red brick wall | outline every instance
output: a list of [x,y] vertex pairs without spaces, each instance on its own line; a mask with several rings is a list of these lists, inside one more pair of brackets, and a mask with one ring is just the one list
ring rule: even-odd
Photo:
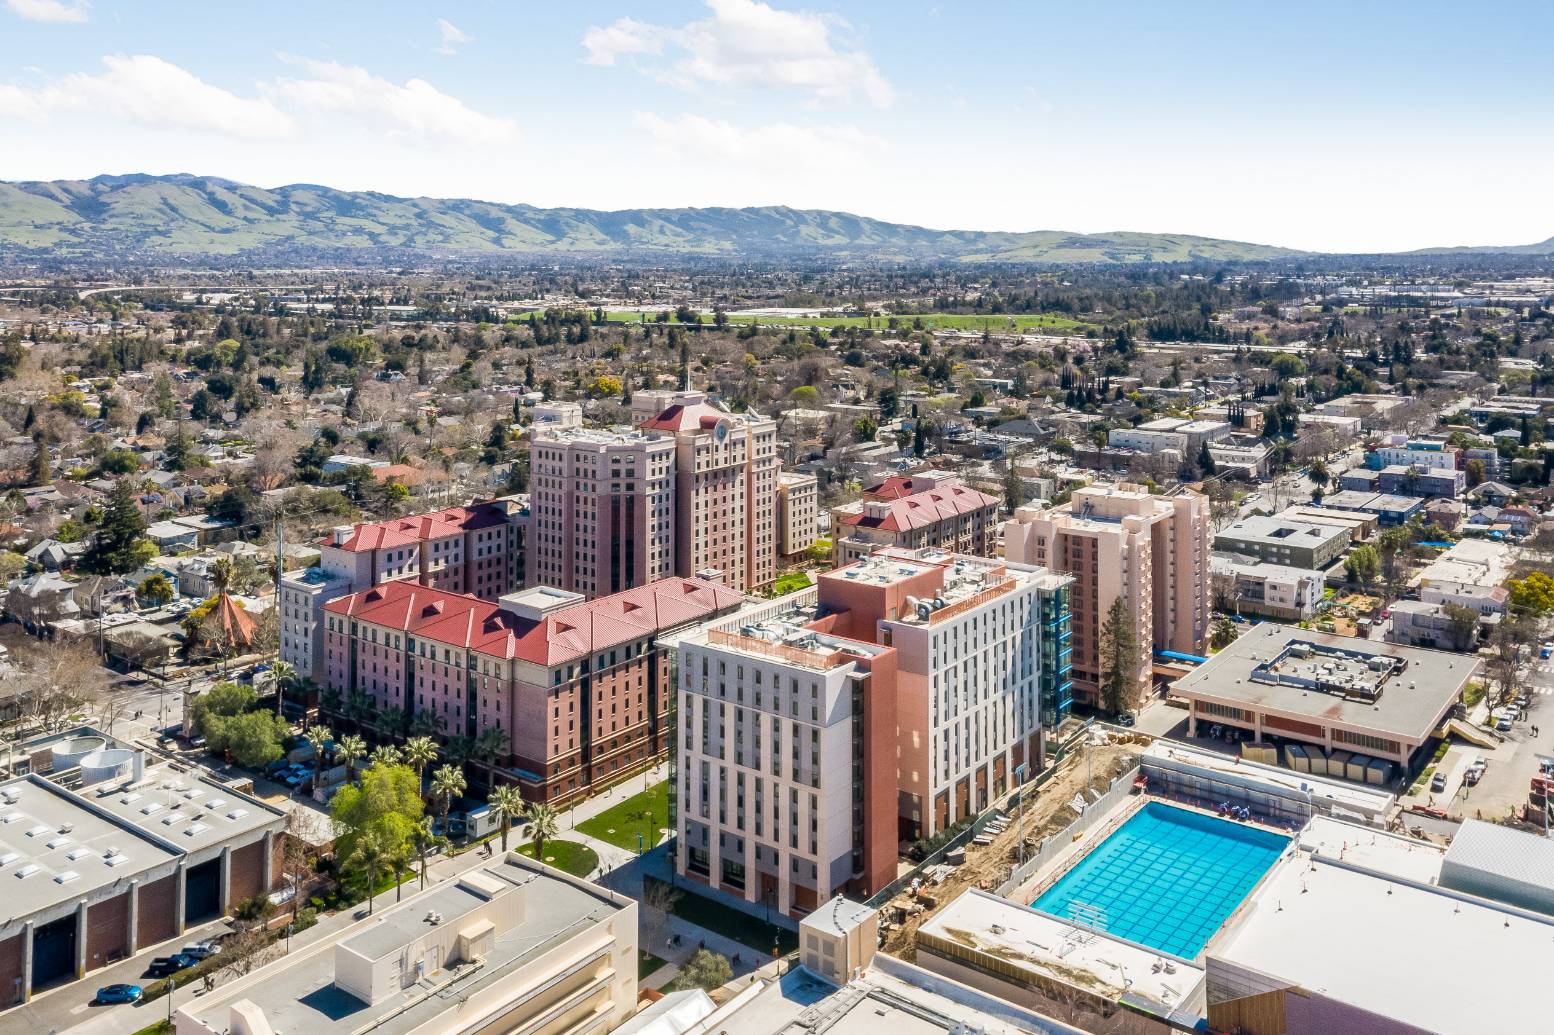
[[113,960],[129,955],[128,939],[129,891],[112,898],[88,906],[87,926],[86,969],[90,971],[106,965]]
[[137,950],[174,937],[177,933],[176,911],[177,874],[173,873],[159,880],[143,885],[139,888],[138,913]]
[[232,851],[230,862],[229,901],[224,905],[229,909],[236,904],[263,891],[263,844],[262,840]]
[[20,1000],[16,990],[23,971],[23,947],[24,935],[19,934],[0,942],[0,1004],[9,1005]]

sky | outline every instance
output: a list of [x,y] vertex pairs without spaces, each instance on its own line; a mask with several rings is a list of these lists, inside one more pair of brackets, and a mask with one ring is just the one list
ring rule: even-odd
[[0,0],[0,180],[56,179],[139,172],[208,174],[268,187],[303,182],[354,190],[576,207],[795,205],[946,229],[1180,232],[1323,251],[1386,251],[1443,245],[1524,244],[1554,236],[1554,3],[1506,0],[1489,12],[1434,0],[1282,3],[1203,0],[977,2],[730,0],[636,3],[531,0],[178,2],[174,0]]

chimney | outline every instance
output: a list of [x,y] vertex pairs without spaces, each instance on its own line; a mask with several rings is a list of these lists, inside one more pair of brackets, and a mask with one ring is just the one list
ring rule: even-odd
[[695,577],[704,581],[718,585],[724,584],[725,576],[724,572],[720,569],[714,568],[707,568],[699,570],[695,573]]

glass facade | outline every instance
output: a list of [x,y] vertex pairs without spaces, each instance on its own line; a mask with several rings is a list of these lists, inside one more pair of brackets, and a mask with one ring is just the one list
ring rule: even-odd
[[1070,583],[1066,581],[1062,586],[1040,591],[1040,650],[1041,654],[1040,705],[1042,726],[1051,729],[1060,724],[1072,711],[1073,687],[1071,675],[1071,628]]

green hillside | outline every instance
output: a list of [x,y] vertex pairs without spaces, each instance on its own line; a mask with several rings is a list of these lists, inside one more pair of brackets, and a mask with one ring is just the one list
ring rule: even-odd
[[1260,260],[1299,254],[1288,249],[1172,234],[944,231],[884,222],[845,213],[776,207],[597,210],[506,205],[462,199],[405,198],[301,184],[268,190],[211,177],[132,175],[73,181],[0,183],[0,254],[125,259],[183,256],[270,256],[333,253],[363,261],[412,254],[428,256],[642,254],[770,257],[840,257],[1060,263],[1107,263]]

